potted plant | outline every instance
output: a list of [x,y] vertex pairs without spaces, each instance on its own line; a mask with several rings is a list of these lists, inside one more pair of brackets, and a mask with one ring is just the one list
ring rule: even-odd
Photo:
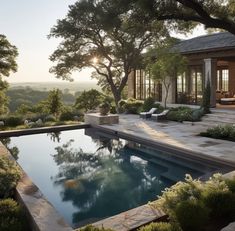
[[104,115],[103,116],[108,114],[110,110],[110,104],[106,102],[105,102],[99,105],[99,107],[100,115]]

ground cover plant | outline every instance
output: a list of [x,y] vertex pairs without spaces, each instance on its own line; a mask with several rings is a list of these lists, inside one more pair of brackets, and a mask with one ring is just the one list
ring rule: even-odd
[[235,126],[233,125],[225,124],[227,125],[218,125],[214,127],[210,128],[207,129],[206,132],[201,132],[200,135],[202,136],[209,137],[217,139],[220,139],[227,140],[235,142]]

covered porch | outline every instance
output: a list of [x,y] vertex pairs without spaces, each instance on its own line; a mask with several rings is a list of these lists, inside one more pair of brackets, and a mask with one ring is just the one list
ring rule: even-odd
[[200,105],[203,97],[203,92],[208,80],[210,81],[211,91],[211,106],[213,107],[234,109],[235,101],[235,36],[227,32],[219,33],[195,38],[183,41],[174,47],[183,55],[188,59],[188,68],[184,75],[177,77],[175,85],[172,89],[171,94],[176,97],[171,101],[181,104],[191,104]]

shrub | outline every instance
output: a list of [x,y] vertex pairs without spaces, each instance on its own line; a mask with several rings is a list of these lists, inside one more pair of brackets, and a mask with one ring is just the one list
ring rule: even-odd
[[70,107],[67,108],[66,107],[60,115],[59,120],[61,121],[65,121],[74,120],[74,117],[80,115],[80,114],[81,113],[76,110],[72,110],[72,108],[68,108]]
[[233,141],[235,141],[235,127],[232,125],[219,125],[212,128],[208,128],[206,132],[203,132],[199,134],[202,136],[211,137],[217,139],[223,139]]
[[175,216],[175,209],[177,205],[183,201],[189,200],[190,199],[199,200],[202,196],[203,184],[201,181],[197,180],[193,180],[191,176],[190,175],[186,175],[185,182],[179,182],[169,188],[166,189],[156,202],[151,203],[154,207],[158,208],[161,207],[169,216],[174,218]]
[[83,231],[114,231],[110,229],[106,229],[102,227],[103,228],[99,228],[91,225],[89,225],[87,226],[78,230]]
[[202,106],[204,113],[205,114],[211,113],[210,112],[210,104],[211,92],[211,88],[210,84],[211,85],[209,80],[208,78],[206,86],[203,92]]
[[23,225],[21,221],[25,219],[26,218],[23,218],[21,210],[19,206],[14,200],[10,199],[5,199],[0,201],[0,230],[7,231],[19,231],[24,230]]
[[110,113],[115,114],[117,113],[116,107],[113,105],[111,105],[110,108]]
[[119,112],[120,113],[124,113],[125,111],[125,109],[124,109],[127,102],[125,101],[127,100],[121,100],[118,102]]
[[167,115],[167,119],[170,120],[179,122],[186,121],[192,121],[192,109],[188,107],[180,107],[176,108],[172,108]]
[[192,112],[192,114],[191,117],[192,121],[200,121],[202,116],[204,115],[204,109],[202,108],[198,109],[194,109]]
[[132,98],[129,98],[123,106],[125,113],[134,114],[139,114],[141,112],[143,104],[143,102]]
[[44,114],[38,113],[40,114],[34,113],[29,113],[31,114],[26,114],[28,115],[24,116],[24,120],[26,120],[34,122],[38,121],[39,119],[44,120],[45,120],[45,119],[48,115],[49,114]]
[[204,198],[204,202],[206,206],[210,209],[210,216],[215,219],[222,218],[227,218],[225,219],[233,218],[235,214],[235,195],[230,191],[214,191],[216,192],[211,192],[207,194]]
[[173,224],[165,222],[155,222],[157,223],[152,223],[143,227],[141,227],[141,228],[137,230],[140,231],[181,231],[181,228],[179,227],[175,224]]
[[233,179],[226,179],[225,182],[228,187],[229,190],[233,193],[235,193],[235,178]]
[[[185,182],[179,182],[164,191],[157,201],[151,203],[153,207],[157,208],[161,207],[165,213],[169,215],[170,220],[180,224],[181,228],[184,230],[203,230],[202,228],[207,222],[210,217],[211,221],[215,221],[219,218],[223,218],[223,221],[230,222],[235,215],[235,195],[229,189],[228,185],[228,181],[223,178],[221,174],[214,174],[210,179],[205,182],[198,180],[193,180],[190,175],[186,175]],[[229,185],[233,185],[232,188],[234,187],[234,182]]]
[[200,120],[204,113],[203,114],[203,109],[192,109],[188,107],[179,107],[175,108],[172,108],[167,115],[167,119],[170,120],[179,122],[188,121],[200,121]]
[[19,115],[11,115],[7,117],[6,117],[5,121],[5,125],[10,127],[14,127],[22,124],[23,122],[23,117]]
[[145,98],[142,109],[144,111],[148,111],[152,108],[154,107],[155,101],[152,97],[150,97],[146,99]]
[[49,115],[45,117],[44,122],[56,122],[56,117],[52,115]]
[[159,103],[155,103],[153,106],[153,108],[157,108],[157,113],[159,113],[163,112],[165,108],[160,104]]
[[198,203],[197,201],[190,200],[188,201],[183,201],[177,205],[175,211],[177,220],[183,230],[188,230],[195,231],[202,230],[202,229],[208,221],[209,219],[209,210],[202,203]]
[[0,196],[1,198],[5,198],[11,195],[13,190],[16,186],[21,176],[21,171],[19,167],[17,166],[15,162],[11,160],[4,156],[1,156],[0,159]]

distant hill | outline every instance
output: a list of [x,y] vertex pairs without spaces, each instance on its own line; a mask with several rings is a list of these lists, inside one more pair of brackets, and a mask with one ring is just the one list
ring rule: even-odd
[[100,87],[94,82],[68,82],[64,81],[66,82],[36,82],[10,83],[10,89],[23,89],[29,87],[34,90],[45,91],[47,91],[57,88],[63,91],[66,90],[66,91],[71,93],[80,92],[85,90],[94,89],[100,90]]

